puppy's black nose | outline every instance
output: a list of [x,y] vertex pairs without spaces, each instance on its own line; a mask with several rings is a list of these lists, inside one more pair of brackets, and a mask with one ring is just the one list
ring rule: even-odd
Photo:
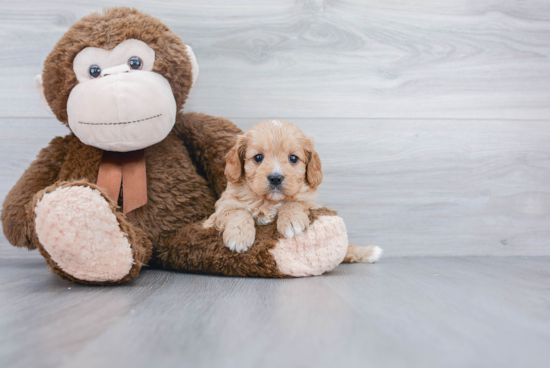
[[268,178],[269,181],[271,185],[276,186],[278,186],[283,182],[284,176],[279,174],[271,174]]

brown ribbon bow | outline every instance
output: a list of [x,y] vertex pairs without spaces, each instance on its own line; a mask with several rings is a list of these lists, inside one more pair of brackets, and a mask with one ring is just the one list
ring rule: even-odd
[[126,214],[135,209],[139,208],[147,203],[147,190],[146,167],[144,149],[128,152],[121,152],[103,151],[102,161],[101,161],[98,174],[97,185],[102,188],[106,189],[109,197],[116,203],[120,194],[121,182],[123,190],[123,213]]

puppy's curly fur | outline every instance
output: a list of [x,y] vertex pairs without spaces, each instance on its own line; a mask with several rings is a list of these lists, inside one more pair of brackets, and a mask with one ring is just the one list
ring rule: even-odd
[[305,136],[303,132],[295,126],[287,122],[278,120],[270,120],[259,123],[247,132],[239,136],[236,145],[228,152],[225,173],[229,182],[226,190],[216,204],[216,212],[204,223],[204,227],[214,227],[224,231],[223,238],[226,246],[239,252],[246,251],[253,244],[255,236],[254,225],[266,225],[277,219],[277,230],[286,237],[291,238],[300,233],[309,225],[308,212],[312,209],[320,207],[315,203],[317,195],[317,188],[322,180],[321,161],[314,147],[313,140]]

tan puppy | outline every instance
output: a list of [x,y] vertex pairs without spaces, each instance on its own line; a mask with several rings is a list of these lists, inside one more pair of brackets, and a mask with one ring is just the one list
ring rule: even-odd
[[[237,144],[227,154],[225,173],[228,179],[228,186],[216,204],[216,212],[204,223],[204,227],[215,227],[223,232],[223,239],[226,246],[232,250],[243,253],[253,244],[255,237],[255,224],[264,225],[273,222],[276,218],[278,231],[287,238],[291,238],[303,231],[309,224],[308,214],[310,209],[320,207],[316,203],[317,189],[322,180],[321,161],[314,147],[313,140],[305,136],[302,131],[290,123],[278,120],[272,120],[259,123],[247,132],[238,136]],[[381,252],[379,247],[349,247],[345,262],[374,262],[380,258]]]

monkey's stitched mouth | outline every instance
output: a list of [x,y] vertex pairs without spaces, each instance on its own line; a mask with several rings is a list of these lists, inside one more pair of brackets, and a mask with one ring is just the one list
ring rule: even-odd
[[77,122],[80,124],[87,125],[120,125],[136,123],[145,121],[149,120],[162,116],[162,113],[151,117],[146,118],[132,121],[124,122],[119,122],[101,123],[81,122],[82,121]]

